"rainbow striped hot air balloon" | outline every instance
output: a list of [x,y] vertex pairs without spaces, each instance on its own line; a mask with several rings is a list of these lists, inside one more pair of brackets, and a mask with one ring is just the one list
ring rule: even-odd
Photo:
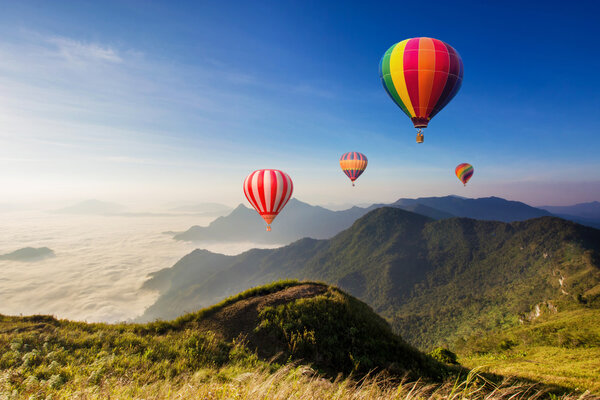
[[363,173],[367,166],[368,161],[366,156],[359,152],[348,152],[343,154],[340,158],[340,165],[343,171],[348,177],[351,181],[353,186],[355,186],[354,181]]
[[422,143],[424,138],[420,128],[426,128],[429,122],[456,94],[461,87],[463,76],[463,63],[457,51],[449,45],[439,40],[425,37],[407,39],[395,44],[388,49],[380,61],[380,76],[384,87],[388,95],[404,112],[412,121],[414,125],[418,129],[417,142]]
[[273,169],[261,169],[253,172],[246,177],[243,186],[245,195],[249,202],[265,221],[267,224],[267,231],[271,230],[270,224],[284,207],[291,197],[293,190],[293,184],[289,175],[282,171]]
[[473,175],[474,171],[474,169],[472,165],[468,163],[461,163],[456,167],[455,171],[456,175],[461,182],[466,186],[467,182],[470,180]]

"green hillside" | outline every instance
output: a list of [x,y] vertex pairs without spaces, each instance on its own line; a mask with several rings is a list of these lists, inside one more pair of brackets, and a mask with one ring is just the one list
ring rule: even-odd
[[286,362],[299,360],[335,377],[339,373],[360,375],[377,370],[385,370],[394,375],[434,381],[448,374],[448,368],[413,348],[392,332],[388,324],[365,304],[337,289],[322,284],[285,281],[249,290],[209,308],[185,315],[173,321],[144,324],[91,324],[61,320],[48,316],[12,317],[0,315],[0,398],[25,397],[43,398],[50,392],[69,399],[89,387],[93,397],[107,398],[112,387],[119,387],[132,397],[142,393],[145,386],[162,381],[177,385],[200,371],[221,376],[225,380],[242,372],[273,371]]
[[427,339],[421,339],[417,344],[424,346],[443,343],[451,345],[458,339],[466,337],[479,330],[485,331],[516,325],[522,316],[531,312],[538,303],[554,299],[558,309],[571,305],[585,302],[597,306],[600,286],[599,252],[600,248],[600,231],[556,218],[545,218],[507,224],[455,219],[441,224],[433,223],[423,231],[427,246],[427,258],[430,264],[438,267],[429,272],[424,280],[413,287],[409,297],[391,315],[395,329],[407,338],[417,337],[425,333]]
[[584,307],[557,312],[546,307],[539,317],[531,321],[526,321],[514,327],[497,332],[479,333],[456,344],[460,354],[460,362],[469,367],[484,366],[483,370],[505,375],[512,375],[568,387],[575,390],[588,389],[600,394],[600,309]]
[[521,222],[505,223],[457,218],[435,221],[421,215],[394,208],[380,208],[357,220],[352,227],[329,240],[304,239],[279,249],[249,251],[238,256],[218,256],[205,251],[196,251],[185,257],[172,268],[157,272],[147,283],[147,287],[161,288],[161,295],[156,303],[148,309],[143,319],[173,318],[182,310],[190,311],[205,306],[233,293],[278,279],[289,278],[320,280],[340,287],[369,304],[392,324],[394,330],[410,343],[426,350],[440,344],[450,345],[477,332],[513,326],[538,303],[554,299],[558,305],[586,303],[592,306],[597,305],[600,292],[600,231],[554,217],[544,217]]

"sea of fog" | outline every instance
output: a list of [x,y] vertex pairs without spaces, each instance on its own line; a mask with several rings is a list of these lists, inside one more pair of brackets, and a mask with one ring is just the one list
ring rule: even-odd
[[0,260],[0,314],[11,315],[49,314],[57,317],[78,320],[112,322],[128,320],[139,315],[156,300],[157,293],[139,290],[142,284],[151,272],[170,267],[182,257],[198,247],[225,254],[237,254],[253,247],[267,247],[246,243],[227,244],[214,242],[192,243],[175,241],[166,231],[183,231],[194,225],[207,225],[212,218],[184,215],[130,216],[103,216],[69,215],[30,211],[26,212],[0,213],[0,255],[25,247],[47,247],[55,251],[55,257],[37,261],[25,262]]

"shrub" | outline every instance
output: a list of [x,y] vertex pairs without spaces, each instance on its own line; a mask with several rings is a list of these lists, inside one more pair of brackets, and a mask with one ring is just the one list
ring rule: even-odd
[[457,355],[448,349],[443,347],[438,347],[431,351],[429,355],[437,361],[449,364],[458,364],[457,359]]
[[190,334],[185,341],[184,345],[189,365],[193,368],[197,368],[207,366],[220,366],[227,362],[229,355],[230,346],[223,341],[218,339],[211,331],[204,333],[194,332]]

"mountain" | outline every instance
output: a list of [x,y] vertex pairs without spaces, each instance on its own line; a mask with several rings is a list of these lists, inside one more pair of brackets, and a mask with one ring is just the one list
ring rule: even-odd
[[334,211],[318,206],[313,206],[293,198],[273,223],[273,232],[266,232],[264,223],[254,210],[241,204],[229,215],[219,218],[206,227],[196,226],[174,236],[175,240],[198,241],[226,241],[237,242],[244,241],[257,243],[286,244],[304,237],[319,239],[329,238],[351,226],[356,219],[379,207],[395,207],[410,211],[436,219],[443,219],[458,216],[486,220],[495,220],[508,222],[552,215],[547,211],[538,209],[517,201],[510,201],[495,197],[474,199],[463,198],[455,196],[401,199],[391,204],[375,204],[365,208],[355,207],[340,211]]
[[[409,207],[426,206],[439,212],[444,212],[454,216],[464,217],[482,220],[491,220],[507,222],[520,221],[539,217],[552,215],[584,225],[600,229],[600,202],[584,203],[567,207],[533,207],[519,201],[511,201],[496,197],[481,198],[473,199],[452,195],[451,196],[410,199],[401,199],[389,205],[412,211]],[[415,209],[414,211],[431,217],[433,214],[423,213]],[[442,216],[436,219],[446,218]]]
[[46,247],[37,248],[29,247],[25,247],[12,252],[6,254],[0,255],[0,260],[22,261],[29,262],[33,261],[37,261],[55,256],[54,251]]
[[[182,233],[178,233],[173,237],[177,240],[194,241],[229,241],[234,242],[245,241],[257,243],[286,244],[304,237],[323,239],[329,238],[351,226],[355,220],[370,211],[384,205],[373,205],[367,208],[354,207],[340,211],[334,211],[318,206],[311,205],[292,198],[284,210],[272,224],[273,228],[272,232],[266,232],[264,221],[257,215],[256,211],[241,204],[227,216],[218,218],[206,227],[194,226]],[[436,219],[449,218],[454,215],[423,205],[418,205],[398,206]]]
[[420,203],[406,204],[398,204],[394,203],[389,205],[385,204],[376,205],[372,206],[368,209],[370,211],[376,208],[385,207],[391,207],[398,208],[425,216],[429,217],[436,220],[439,219],[443,219],[455,217],[455,215]]
[[189,254],[171,268],[154,273],[143,287],[160,289],[160,296],[139,320],[170,318],[207,305],[246,288],[285,278],[312,279],[337,285],[365,302],[390,321],[395,331],[412,344],[422,348],[452,343],[479,330],[517,324],[520,316],[542,301],[555,298],[568,303],[587,302],[594,305],[600,295],[600,231],[554,217],[545,217],[519,222],[480,221],[464,218],[453,218],[436,221],[425,216],[395,208],[383,207],[370,212],[330,240],[303,239],[278,249],[254,249],[236,256],[224,256],[198,250]]
[[595,202],[581,203],[569,206],[547,206],[537,207],[548,211],[553,214],[560,215],[560,214],[567,215],[595,220],[600,220],[600,201],[593,201]]
[[98,200],[92,199],[77,203],[77,204],[53,211],[57,213],[72,214],[99,215],[107,215],[121,213],[125,210],[125,206],[116,203],[100,201]]
[[600,202],[594,201],[595,202],[583,203],[570,206],[546,206],[540,207],[562,218],[570,220],[585,225],[600,229]]
[[271,232],[266,232],[264,222],[253,209],[248,208],[241,204],[225,217],[216,218],[208,227],[194,226],[184,232],[173,236],[177,240],[200,241],[229,241],[233,242],[246,241],[257,243],[269,243],[286,244],[304,237],[328,238],[347,228],[358,218],[365,214],[368,210],[357,207],[342,211],[333,211],[317,206],[313,206],[292,198],[273,223]]
[[454,196],[447,196],[443,197],[434,197],[411,199],[400,199],[390,205],[404,207],[418,205],[422,205],[460,217],[464,217],[482,220],[488,220],[510,222],[530,219],[545,216],[551,216],[550,212],[533,207],[521,202],[515,201],[511,201],[496,197],[481,198],[473,199]]

